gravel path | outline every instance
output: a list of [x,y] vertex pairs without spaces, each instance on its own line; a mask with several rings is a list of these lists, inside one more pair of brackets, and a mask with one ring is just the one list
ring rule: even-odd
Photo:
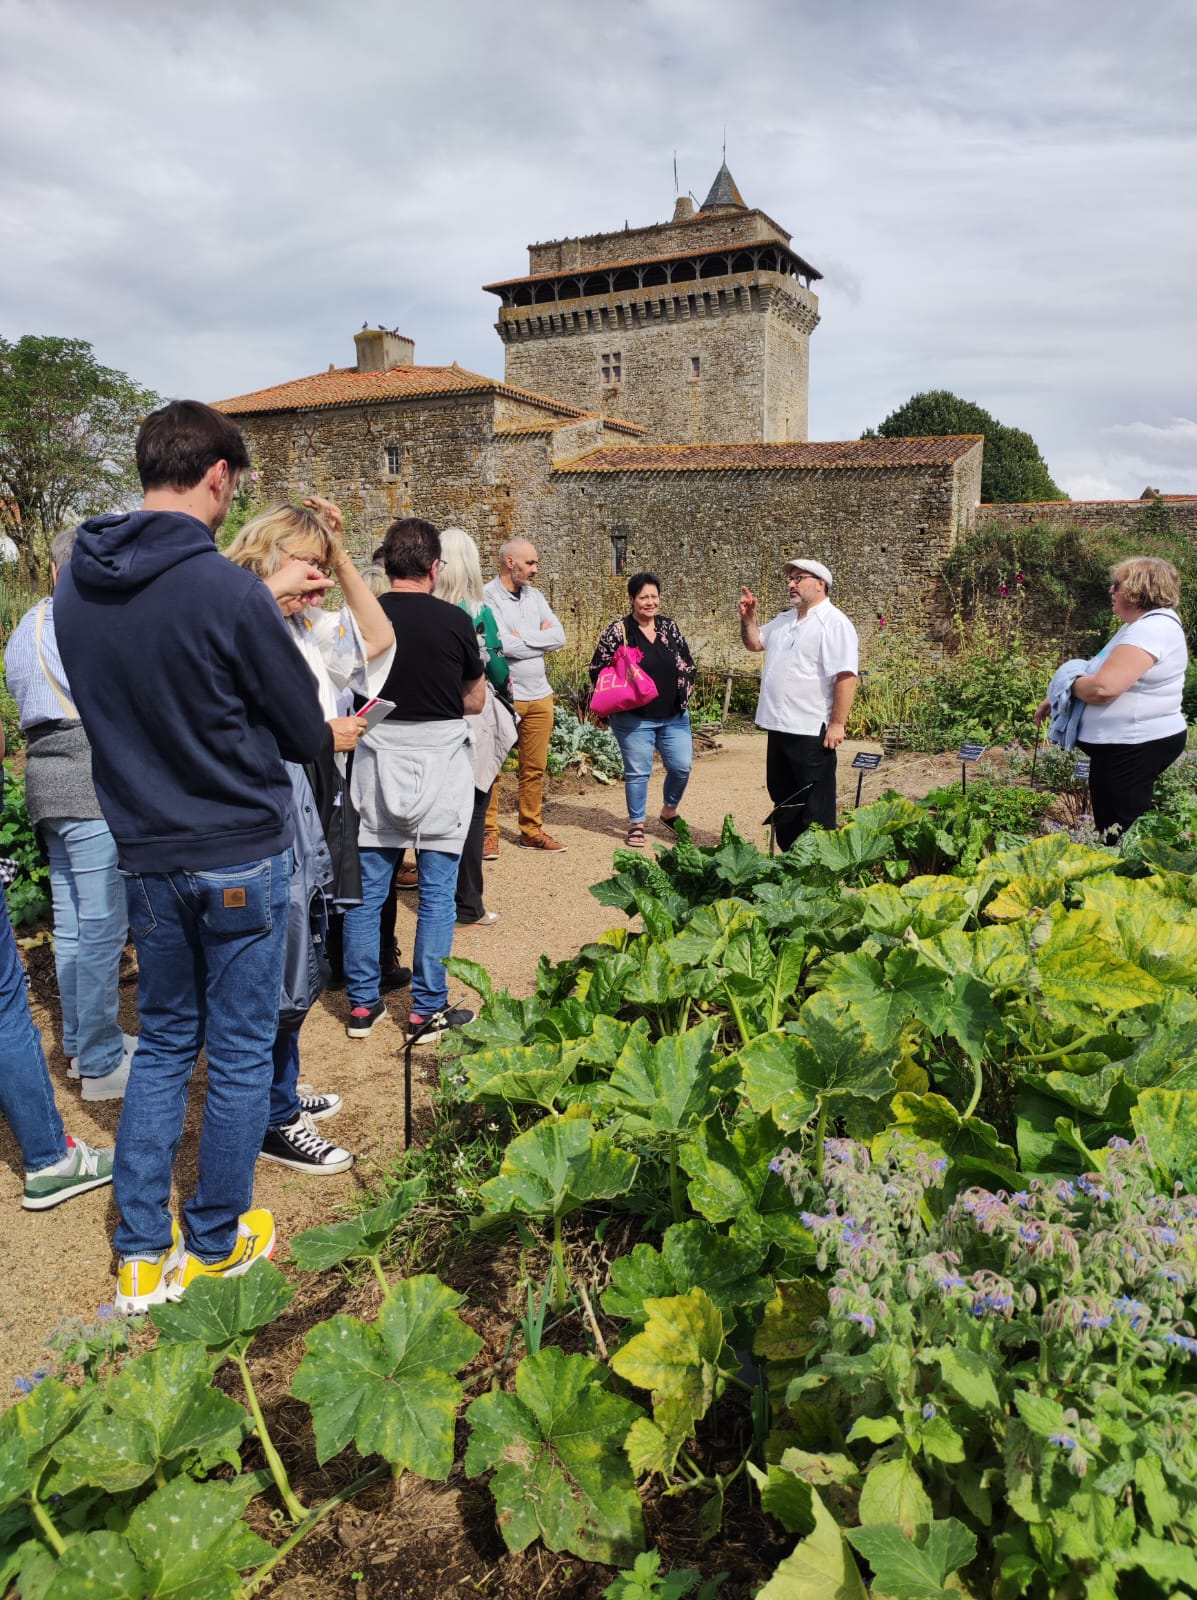
[[[548,856],[517,848],[513,780],[507,779],[513,803],[503,805],[501,856],[487,867],[487,905],[501,917],[490,929],[459,930],[454,952],[483,962],[497,985],[527,994],[533,985],[538,956],[564,959],[619,919],[587,892],[591,884],[610,874],[613,849],[622,843],[624,816],[622,785],[602,787],[588,778],[557,779],[545,809],[546,825],[568,851]],[[272,1163],[259,1163],[254,1202],[274,1211],[280,1236],[279,1260],[286,1260],[286,1242],[295,1232],[333,1218],[371,1184],[400,1145],[403,1129],[401,1025],[407,1009],[406,991],[390,1001],[390,1014],[365,1041],[349,1041],[343,1027],[347,1006],[343,992],[327,993],[303,1028],[303,1079],[344,1095],[344,1109],[320,1128],[360,1158],[347,1173],[325,1178],[305,1176]],[[115,1263],[109,1244],[116,1218],[111,1189],[98,1190],[42,1214],[20,1208],[20,1160],[6,1125],[0,1125],[0,1410],[15,1396],[13,1378],[45,1362],[44,1339],[67,1318],[93,1320],[97,1307],[113,1299]],[[764,739],[751,733],[728,736],[720,749],[699,759],[683,809],[699,844],[714,843],[728,811],[748,839],[765,844],[761,820],[769,809],[764,783]],[[66,1130],[100,1146],[113,1143],[121,1102],[83,1106],[65,1074],[56,1006],[34,1002]],[[865,777],[865,803],[888,784],[918,795],[958,774],[952,758],[905,757],[885,764],[880,775]],[[192,1101],[176,1176],[184,1196],[192,1190],[203,1069],[193,1083]],[[411,952],[415,895],[401,896],[398,931],[403,950]],[[846,769],[857,746],[844,745],[840,760],[841,802],[852,804],[856,779]],[[137,1031],[132,986],[122,989],[125,1028]],[[414,1060],[425,1077],[435,1071],[435,1051],[422,1048]],[[650,819],[660,808],[660,769],[650,789]],[[670,838],[669,829],[649,821],[649,840]],[[427,1103],[427,1082],[417,1085],[415,1104]]]

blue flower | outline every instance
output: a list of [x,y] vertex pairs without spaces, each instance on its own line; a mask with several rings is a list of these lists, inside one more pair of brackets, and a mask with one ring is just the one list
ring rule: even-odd
[[1150,1308],[1142,1302],[1124,1297],[1120,1298],[1113,1303],[1113,1309],[1115,1313],[1127,1317],[1133,1331],[1141,1331],[1149,1325],[1151,1317]]
[[948,1162],[946,1158],[937,1158],[931,1161],[931,1170],[936,1173],[943,1174],[947,1172],[948,1168]]
[[1018,1191],[1010,1195],[1010,1203],[1018,1206],[1025,1209],[1030,1203],[1030,1196],[1028,1191]]
[[1104,1329],[1111,1325],[1112,1318],[1107,1315],[1100,1315],[1086,1310],[1081,1317],[1079,1326],[1083,1329]]
[[928,1402],[922,1407],[921,1416],[924,1421],[929,1421],[934,1419],[937,1414],[937,1407],[932,1403]]
[[1048,1442],[1060,1448],[1071,1451],[1078,1447],[1077,1441],[1072,1435],[1062,1432],[1050,1434]]
[[1178,1235],[1177,1230],[1171,1227],[1160,1227],[1155,1230],[1157,1240],[1161,1243],[1169,1245],[1175,1245],[1178,1241]]
[[960,1288],[965,1287],[965,1279],[957,1274],[946,1274],[936,1279],[936,1286],[944,1293]]
[[1193,1355],[1197,1354],[1197,1339],[1172,1331],[1165,1336],[1165,1343],[1175,1347],[1187,1354]]
[[776,1174],[781,1174],[783,1170],[783,1165],[780,1157],[775,1157],[770,1160],[768,1167],[769,1171]]
[[1109,1140],[1108,1147],[1113,1150],[1123,1150],[1129,1148],[1129,1143],[1125,1138],[1119,1137],[1114,1137]]
[[874,1318],[866,1312],[857,1311],[848,1313],[846,1317],[847,1321],[858,1324],[871,1337],[877,1332]]

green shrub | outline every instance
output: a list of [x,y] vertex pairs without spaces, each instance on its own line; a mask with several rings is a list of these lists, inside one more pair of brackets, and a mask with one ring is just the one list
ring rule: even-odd
[[34,832],[25,804],[23,783],[14,776],[11,762],[4,761],[5,774],[3,808],[0,812],[0,855],[17,861],[21,871],[5,893],[11,922],[15,926],[34,922],[50,912],[49,870]]

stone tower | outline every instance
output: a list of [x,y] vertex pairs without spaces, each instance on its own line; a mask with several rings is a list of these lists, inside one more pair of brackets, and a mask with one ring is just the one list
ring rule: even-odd
[[505,381],[589,410],[642,424],[653,441],[675,443],[805,441],[808,428],[808,337],[818,323],[818,301],[810,285],[822,275],[791,249],[790,235],[762,211],[746,206],[725,162],[699,210],[687,196],[679,199],[668,223],[529,246],[528,275],[484,286],[502,301],[496,328],[505,345]]

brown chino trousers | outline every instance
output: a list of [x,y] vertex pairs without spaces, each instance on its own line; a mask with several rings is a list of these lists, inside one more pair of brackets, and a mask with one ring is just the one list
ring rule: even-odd
[[[519,829],[523,838],[536,838],[543,830],[543,782],[546,769],[548,749],[554,721],[554,697],[550,695],[536,700],[515,700],[515,710],[520,719],[517,736]],[[485,827],[488,832],[498,832],[499,804],[499,782],[495,781],[486,815]]]

